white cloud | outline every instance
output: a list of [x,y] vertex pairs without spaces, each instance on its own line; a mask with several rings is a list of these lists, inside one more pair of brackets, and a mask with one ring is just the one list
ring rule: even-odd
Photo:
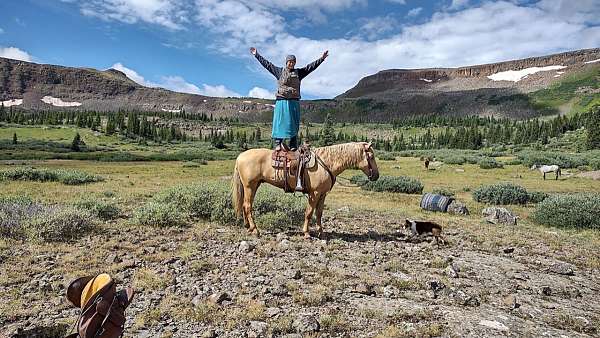
[[30,62],[33,61],[33,57],[29,54],[26,52],[15,47],[1,47],[0,45],[0,57],[3,57],[18,60]]
[[241,95],[229,89],[223,85],[218,85],[214,86],[202,83],[201,88],[193,84],[188,82],[182,76],[164,76],[159,83],[152,82],[147,80],[136,71],[125,66],[121,63],[116,63],[111,68],[121,71],[130,79],[143,86],[157,88],[163,88],[178,92],[202,95],[216,97],[240,97]]
[[407,17],[414,17],[418,16],[423,9],[422,7],[417,7],[412,9],[407,13]]
[[126,67],[123,64],[119,63],[115,63],[111,68],[118,70],[124,73],[128,78],[141,85],[148,87],[160,87],[160,85],[149,81],[145,80],[145,78],[139,74],[134,70]]
[[463,8],[468,6],[470,0],[452,0],[452,2],[449,8],[450,9],[455,10]]
[[188,4],[184,1],[172,0],[85,0],[80,2],[81,11],[84,15],[96,17],[107,21],[112,20],[133,24],[139,21],[158,25],[175,30],[183,29],[183,25],[187,22],[187,13],[189,10]]
[[1,27],[0,29],[0,34],[3,34],[4,32],[4,31]]
[[566,19],[555,13],[536,6],[521,6],[511,2],[502,1],[494,3],[486,2],[479,6],[458,11],[434,13],[429,22],[404,27],[402,31],[390,37],[372,41],[354,38],[319,40],[296,36],[283,32],[274,33],[272,38],[268,38],[257,46],[264,55],[274,61],[282,60],[286,52],[295,52],[300,66],[315,59],[327,48],[331,56],[312,74],[304,80],[302,85],[304,93],[319,97],[329,97],[337,95],[351,88],[363,77],[384,69],[401,68],[453,67],[502,61],[575,49],[597,47],[600,43],[600,27],[588,27],[583,24],[584,17],[573,16]]
[[387,0],[388,2],[400,4],[404,5],[406,4],[406,0]]
[[266,89],[259,87],[253,87],[249,92],[247,96],[249,97],[267,99],[273,99],[275,98],[275,94]]
[[[363,77],[384,69],[399,68],[451,67],[494,62],[583,48],[600,46],[600,0],[542,0],[526,3],[520,0],[498,1],[485,1],[479,4],[465,0],[453,0],[450,6],[432,14],[427,23],[396,25],[391,22],[358,22],[354,37],[317,39],[292,33],[286,21],[289,17],[285,11],[323,14],[365,4],[365,0],[309,0],[305,1],[287,0],[81,0],[82,8],[107,20],[117,20],[125,22],[146,22],[173,29],[197,29],[214,36],[212,48],[234,58],[250,58],[247,50],[249,46],[256,46],[262,54],[279,66],[287,53],[294,53],[298,58],[298,65],[301,66],[319,57],[325,49],[330,51],[330,56],[323,65],[303,81],[303,93],[318,97],[330,97],[341,93],[355,85]],[[217,86],[196,86],[192,84],[188,91],[228,93],[228,88]],[[252,59],[252,67],[261,67]],[[404,4],[403,0],[386,0]],[[271,77],[267,72],[261,71],[265,77]]]
[[359,30],[359,35],[369,40],[374,40],[381,37],[384,34],[391,32],[393,32],[398,25],[397,19],[393,16],[389,15],[388,16],[380,17],[364,18],[358,21],[363,23]]
[[168,76],[163,78],[160,87],[179,92],[202,95],[214,97],[240,97],[241,95],[229,89],[223,85],[218,85],[214,86],[206,84],[202,84],[201,88],[193,84],[188,82],[183,78],[179,76]]

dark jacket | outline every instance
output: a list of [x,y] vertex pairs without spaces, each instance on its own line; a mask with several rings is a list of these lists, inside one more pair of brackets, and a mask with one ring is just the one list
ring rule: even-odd
[[278,81],[278,87],[276,95],[276,98],[281,99],[300,99],[300,84],[301,80],[317,68],[324,60],[322,57],[309,64],[302,68],[295,68],[291,70],[287,69],[287,67],[277,67],[263,57],[257,52],[256,52],[255,56],[260,63],[272,74],[273,74]]

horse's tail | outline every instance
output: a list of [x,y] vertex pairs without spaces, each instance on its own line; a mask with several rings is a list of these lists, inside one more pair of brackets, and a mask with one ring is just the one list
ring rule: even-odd
[[558,176],[562,176],[561,170],[560,166],[557,171],[558,172]]
[[244,191],[239,172],[238,167],[237,160],[236,162],[232,179],[232,200],[234,209],[238,217],[242,217],[244,195]]

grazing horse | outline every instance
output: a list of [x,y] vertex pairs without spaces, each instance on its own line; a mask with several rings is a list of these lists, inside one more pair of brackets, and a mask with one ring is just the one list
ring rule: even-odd
[[[309,229],[310,221],[315,210],[318,235],[321,238],[323,230],[321,220],[326,196],[334,186],[336,177],[345,170],[351,168],[359,168],[368,176],[369,180],[374,181],[380,178],[371,143],[363,142],[353,142],[344,144],[316,148],[312,149],[316,155],[316,166],[305,169],[305,192],[308,198],[308,204],[306,209],[303,230],[305,238],[310,238]],[[233,205],[237,215],[244,218],[244,222],[248,227],[248,232],[260,235],[252,216],[252,205],[255,194],[261,183],[265,182],[283,189],[285,182],[281,179],[276,179],[275,170],[272,166],[272,150],[266,149],[250,149],[240,154],[237,158],[232,180],[233,200]],[[295,177],[288,177],[288,184],[295,186]]]
[[543,175],[545,181],[546,173],[553,172],[556,174],[555,180],[559,179],[557,178],[562,175],[560,167],[557,165],[539,165],[535,164],[531,167],[531,171],[532,170],[538,169]]

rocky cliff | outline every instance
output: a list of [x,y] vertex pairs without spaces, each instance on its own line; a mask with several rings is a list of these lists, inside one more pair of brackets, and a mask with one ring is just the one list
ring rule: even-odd
[[[472,90],[486,88],[513,88],[520,92],[529,92],[546,87],[558,81],[560,77],[565,77],[563,73],[571,73],[579,71],[587,65],[593,65],[592,61],[600,59],[600,48],[568,52],[545,56],[488,64],[465,67],[451,68],[413,69],[415,70],[397,69],[384,70],[361,79],[355,87],[340,95],[339,99],[348,98],[373,97],[386,98],[385,91],[412,91],[416,90],[445,91]],[[510,71],[519,71],[536,67],[549,67],[551,66],[565,66],[558,75],[554,72],[541,71],[533,74],[517,82],[509,81],[494,81],[487,77],[498,73]]]

